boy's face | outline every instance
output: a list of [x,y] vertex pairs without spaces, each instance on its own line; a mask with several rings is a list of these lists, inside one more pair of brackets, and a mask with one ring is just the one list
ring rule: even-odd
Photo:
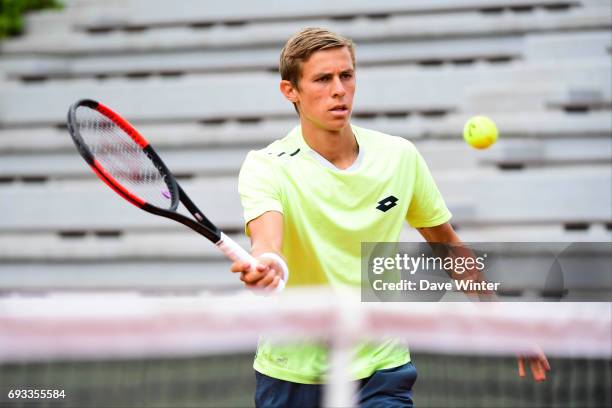
[[348,125],[352,109],[353,98],[355,90],[355,73],[351,56],[347,47],[316,51],[308,60],[302,63],[301,70],[301,77],[297,88],[291,87],[288,98],[294,97],[293,102],[297,103],[302,121],[308,121],[319,128],[331,131],[339,131]]

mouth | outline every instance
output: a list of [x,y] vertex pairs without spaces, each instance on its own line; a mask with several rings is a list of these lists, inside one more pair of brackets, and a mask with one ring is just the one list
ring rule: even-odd
[[343,114],[348,113],[348,109],[347,105],[341,104],[333,106],[331,109],[329,109],[330,112],[338,114]]

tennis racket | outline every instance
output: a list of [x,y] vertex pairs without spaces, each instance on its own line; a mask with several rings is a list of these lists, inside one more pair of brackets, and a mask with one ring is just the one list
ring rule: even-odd
[[[233,240],[226,235],[202,213],[180,186],[168,168],[145,138],[126,120],[106,106],[93,100],[83,99],[73,104],[69,109],[67,123],[70,134],[80,154],[99,178],[103,181],[120,196],[137,207],[150,213],[177,221],[207,238],[232,261],[250,262],[253,269],[258,262]],[[190,212],[193,218],[182,215],[177,211],[179,202]]]

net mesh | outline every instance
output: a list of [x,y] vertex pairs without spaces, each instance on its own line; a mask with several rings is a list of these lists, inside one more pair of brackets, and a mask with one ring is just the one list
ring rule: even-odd
[[[153,298],[134,296],[57,296],[44,299],[0,299],[0,402],[1,406],[120,407],[253,407],[255,380],[252,365],[256,340],[262,334],[286,339],[323,338],[337,345],[335,340],[365,333],[371,338],[381,338],[386,333],[404,338],[410,346],[412,360],[418,371],[418,379],[414,387],[414,400],[418,407],[605,407],[612,405],[611,304],[500,304],[484,310],[469,304],[369,305],[348,306],[330,295],[296,293],[284,300],[228,296]],[[552,368],[545,383],[518,378],[515,354],[525,348],[526,342],[537,342],[547,354]],[[65,389],[66,398],[49,400],[6,399],[10,389]],[[325,394],[333,395],[342,378],[331,378]],[[362,317],[347,324],[343,317],[356,312]],[[436,320],[434,327],[421,324],[424,320]],[[516,337],[507,334],[509,327],[519,332]]]
[[[84,407],[253,407],[255,381],[252,368],[253,353],[233,353],[229,354],[179,358],[96,361],[59,361],[40,363],[0,365],[0,380],[14,388],[65,389],[67,398],[53,402],[53,406]],[[550,358],[553,371],[546,382],[537,384],[516,376],[516,361],[510,357],[452,354],[440,355],[415,351],[411,354],[419,376],[414,389],[414,399],[418,407],[552,407],[610,407],[611,401],[609,386],[612,380],[612,366],[608,359]],[[21,401],[22,406],[32,406],[30,402]],[[11,406],[21,406],[13,401]],[[2,392],[8,392],[5,385]]]
[[172,190],[166,181],[165,177],[147,154],[124,130],[108,118],[97,111],[86,106],[79,106],[76,111],[76,125],[84,142],[94,157],[110,175],[114,177],[120,184],[133,194],[150,204],[160,208],[169,209],[172,205]]

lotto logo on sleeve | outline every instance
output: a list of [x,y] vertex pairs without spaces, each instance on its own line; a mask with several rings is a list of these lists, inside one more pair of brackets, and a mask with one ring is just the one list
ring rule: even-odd
[[385,212],[397,205],[398,198],[396,198],[396,197],[392,195],[385,198],[384,198],[378,202],[379,205],[375,208],[383,212]]

